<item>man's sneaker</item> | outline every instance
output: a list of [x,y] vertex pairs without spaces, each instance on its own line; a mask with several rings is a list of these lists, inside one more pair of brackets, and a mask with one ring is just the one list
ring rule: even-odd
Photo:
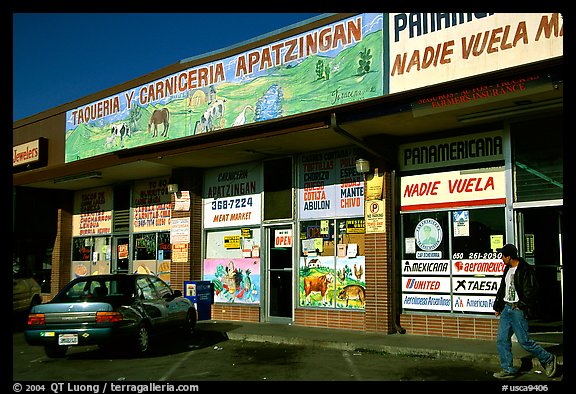
[[502,370],[494,373],[493,376],[498,379],[508,379],[512,378],[516,376],[516,373],[509,372]]
[[551,378],[552,377],[556,374],[557,364],[557,357],[554,355],[553,354],[553,359],[545,365],[545,372],[547,376]]

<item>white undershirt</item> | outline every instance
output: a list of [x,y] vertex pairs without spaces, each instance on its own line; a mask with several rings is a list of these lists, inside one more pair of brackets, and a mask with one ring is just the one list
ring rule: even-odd
[[505,303],[506,302],[514,303],[519,301],[519,298],[515,288],[513,279],[515,271],[516,271],[517,267],[511,267],[508,271],[505,279],[506,289],[504,299]]

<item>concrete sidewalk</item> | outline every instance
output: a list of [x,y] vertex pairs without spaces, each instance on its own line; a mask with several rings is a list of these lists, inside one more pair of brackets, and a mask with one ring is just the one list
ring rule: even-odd
[[[218,321],[211,320],[198,322],[197,331],[218,331],[230,340],[299,345],[312,345],[342,350],[383,352],[394,355],[417,355],[437,358],[458,359],[493,364],[496,371],[499,366],[499,359],[495,340],[479,340],[405,334],[379,334],[367,333],[354,330],[318,328],[284,324],[260,323],[251,323],[235,321]],[[532,337],[548,350],[557,356],[559,365],[563,365],[563,332],[533,332]],[[524,350],[517,342],[513,342],[514,365],[523,369],[541,368],[538,360]]]

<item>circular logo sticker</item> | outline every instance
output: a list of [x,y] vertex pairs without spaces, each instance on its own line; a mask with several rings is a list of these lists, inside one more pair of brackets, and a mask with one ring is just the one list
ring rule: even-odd
[[416,227],[415,232],[415,237],[417,245],[423,250],[429,251],[434,250],[438,247],[442,240],[443,234],[442,229],[440,225],[437,221],[433,219],[427,218],[420,221]]

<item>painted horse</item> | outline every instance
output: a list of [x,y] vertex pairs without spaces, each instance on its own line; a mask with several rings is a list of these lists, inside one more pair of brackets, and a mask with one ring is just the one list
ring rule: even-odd
[[154,128],[152,137],[156,137],[158,134],[158,125],[162,123],[164,128],[160,136],[166,137],[168,133],[169,121],[169,110],[166,108],[159,110],[154,110],[150,118],[148,126],[148,132],[150,133],[153,125]]

